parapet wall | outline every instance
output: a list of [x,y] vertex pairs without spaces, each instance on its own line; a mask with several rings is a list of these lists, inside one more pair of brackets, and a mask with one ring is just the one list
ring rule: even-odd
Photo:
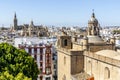
[[88,57],[91,57],[92,58],[100,61],[106,63],[119,67],[120,67],[120,60],[115,59],[103,56],[95,54],[96,53],[85,52],[84,55]]

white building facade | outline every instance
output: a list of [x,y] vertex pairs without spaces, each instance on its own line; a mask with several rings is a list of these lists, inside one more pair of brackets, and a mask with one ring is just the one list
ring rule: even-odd
[[16,38],[15,41],[15,45],[13,46],[19,47],[17,48],[23,49],[32,56],[35,60],[38,66],[39,71],[40,69],[40,74],[38,76],[38,80],[53,80],[53,59],[52,61],[53,57],[53,53],[55,52],[54,49],[53,45],[55,44],[52,44],[56,41],[52,39],[47,39],[31,38]]

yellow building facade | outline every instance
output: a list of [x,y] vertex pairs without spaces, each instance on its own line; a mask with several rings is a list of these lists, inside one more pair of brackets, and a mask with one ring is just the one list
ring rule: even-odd
[[57,45],[58,59],[58,80],[94,80],[119,80],[120,72],[120,53],[115,51],[115,39],[113,36],[110,41],[111,42],[104,42],[104,41],[99,35],[99,30],[100,30],[98,21],[95,17],[95,15],[93,12],[92,15],[89,21],[88,22],[87,34],[89,35],[83,37],[82,39],[78,39],[78,37],[76,37],[70,38],[72,37],[64,33],[58,37]]

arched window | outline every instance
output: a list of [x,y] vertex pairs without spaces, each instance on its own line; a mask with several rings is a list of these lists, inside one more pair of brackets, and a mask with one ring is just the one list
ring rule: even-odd
[[64,55],[64,66],[66,63],[66,57]]
[[64,75],[62,80],[66,80],[66,76]]
[[91,61],[88,61],[87,66],[87,70],[88,74],[92,74],[92,65]]
[[67,40],[66,38],[64,41],[64,46],[67,46],[68,45]]
[[104,76],[105,79],[109,79],[110,77],[110,71],[108,67],[105,67]]

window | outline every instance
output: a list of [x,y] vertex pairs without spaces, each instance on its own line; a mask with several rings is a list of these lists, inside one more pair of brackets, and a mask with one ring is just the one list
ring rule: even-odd
[[44,53],[43,52],[43,48],[40,48],[40,54]]
[[64,46],[65,46],[69,45],[67,43],[67,39],[65,39],[64,42]]
[[40,63],[40,67],[42,67],[42,63]]
[[34,48],[34,53],[38,54],[37,53],[37,48]]
[[66,76],[64,75],[62,80],[66,80]]
[[104,77],[105,79],[109,79],[110,77],[110,71],[108,67],[105,67]]
[[64,66],[66,63],[66,57],[64,55]]
[[40,57],[40,61],[43,60],[43,57],[41,53]]
[[75,37],[75,42],[77,42],[77,37]]
[[90,60],[89,60],[87,64],[87,72],[90,74],[92,74],[92,64]]
[[40,76],[40,80],[44,80],[42,78],[44,77]]
[[58,68],[56,67],[58,66],[54,65],[54,69]]
[[46,80],[51,80],[51,78],[49,77],[47,77]]

